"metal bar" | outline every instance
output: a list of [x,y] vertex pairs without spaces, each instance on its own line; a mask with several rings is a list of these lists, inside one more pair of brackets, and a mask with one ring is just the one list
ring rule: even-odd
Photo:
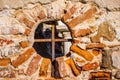
[[[52,42],[52,40],[50,39],[35,39],[34,42]],[[54,39],[55,42],[65,42],[72,41],[72,39]]]
[[55,25],[52,25],[52,61],[56,60],[55,59],[55,34],[54,36],[55,32]]
[[94,78],[91,80],[111,80],[111,78]]

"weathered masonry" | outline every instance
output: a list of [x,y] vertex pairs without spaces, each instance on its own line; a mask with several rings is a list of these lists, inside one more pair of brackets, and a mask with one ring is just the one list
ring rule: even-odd
[[[120,79],[120,0],[1,0],[0,3],[0,80],[116,80]],[[35,31],[40,23],[49,22],[54,22],[57,21],[62,21],[66,25],[70,32],[72,38],[70,47],[68,53],[64,53],[64,55],[59,57],[55,58],[55,54],[54,47],[56,46],[52,46],[53,51],[52,52],[52,59],[41,56],[34,48],[33,45],[36,40],[34,39]],[[69,41],[66,39],[56,39],[52,37],[52,39],[47,39],[48,41],[52,41],[52,45],[56,45],[54,41]],[[54,34],[51,35],[54,36],[56,35]],[[52,28],[55,28],[54,25]],[[43,54],[45,53],[40,53]]]

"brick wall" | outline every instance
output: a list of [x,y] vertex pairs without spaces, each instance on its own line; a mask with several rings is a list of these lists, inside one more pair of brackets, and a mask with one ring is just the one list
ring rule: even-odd
[[[119,62],[120,56],[119,54],[120,50],[120,30],[119,32],[120,26],[120,1],[118,0],[110,0],[112,1],[106,0],[45,0],[43,3],[43,0],[13,0],[15,1],[7,0],[2,0],[0,3],[0,10],[1,8],[0,15],[0,77],[1,79],[24,80],[40,80],[44,79],[49,80],[54,80],[55,78],[59,79],[70,80],[86,80],[90,79],[91,80],[97,76],[97,77],[101,78],[101,76],[107,78],[107,80],[111,80],[109,78],[113,79],[114,80],[120,79],[120,60]],[[32,46],[34,42],[34,33],[39,23],[47,21],[51,21],[52,20],[62,20],[68,27],[71,33],[73,40],[69,55],[70,56],[66,55],[65,56],[56,58],[55,63],[54,79],[51,75],[53,75],[53,70],[51,70],[51,68],[53,69],[50,59],[44,58],[37,54],[37,53]]]

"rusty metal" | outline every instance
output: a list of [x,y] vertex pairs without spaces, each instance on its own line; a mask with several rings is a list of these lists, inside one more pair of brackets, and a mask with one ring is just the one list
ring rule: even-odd
[[[52,42],[52,39],[35,39],[34,42]],[[72,39],[56,39],[53,41],[58,42],[65,42],[72,41]]]
[[112,80],[109,78],[94,78],[92,79],[88,79],[91,80]]
[[55,59],[55,25],[52,25],[52,61],[56,60]]

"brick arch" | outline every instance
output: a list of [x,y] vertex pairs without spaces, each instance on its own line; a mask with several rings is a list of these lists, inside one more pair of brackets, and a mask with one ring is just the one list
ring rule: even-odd
[[[11,71],[12,69],[16,71],[14,75],[14,76],[8,78],[15,78],[19,79],[19,74],[25,75],[23,77],[28,79],[28,80],[33,78],[34,80],[38,78],[39,77],[43,77],[50,76],[50,74],[48,70],[48,68],[50,68],[51,61],[49,59],[41,57],[41,56],[36,53],[32,46],[34,42],[34,33],[39,23],[46,21],[53,20],[61,20],[67,25],[71,32],[73,39],[77,39],[75,38],[80,37],[86,36],[92,33],[91,29],[90,28],[80,29],[78,25],[85,22],[86,21],[93,18],[96,13],[98,12],[98,8],[97,7],[92,5],[92,4],[72,3],[69,1],[67,2],[63,0],[58,0],[58,2],[56,1],[52,3],[45,6],[43,6],[38,3],[37,3],[33,5],[35,7],[30,8],[17,10],[15,11],[11,20],[15,21],[21,25],[23,25],[23,31],[19,31],[19,28],[15,29],[15,30],[10,28],[9,30],[11,30],[9,33],[9,35],[15,35],[13,36],[20,35],[21,36],[17,36],[22,40],[16,40],[19,41],[15,44],[18,44],[20,48],[19,48],[17,54],[18,52],[17,56],[12,57],[8,55],[8,58],[2,59],[3,62],[6,61],[5,64],[0,63],[2,67],[3,66],[9,66]],[[77,57],[77,58],[64,56],[56,59],[58,66],[59,66],[63,65],[65,68],[63,70],[59,68],[58,70],[60,75],[60,77],[64,78],[64,77],[68,76],[70,77],[74,75],[76,79],[80,74],[81,72],[81,69],[78,68],[74,60],[86,62],[83,64],[82,65],[82,69],[84,71],[96,69],[99,67],[99,61],[95,61],[94,59],[99,52],[95,49],[92,54],[87,50],[86,49],[84,50],[77,46],[79,45],[76,45],[80,43],[80,40],[75,40],[73,43],[73,44],[70,49],[70,52],[78,56]],[[86,48],[104,48],[105,46],[104,44],[100,43],[96,43],[94,44],[86,45]],[[8,44],[8,45],[13,43],[14,44],[14,36],[13,38],[13,40],[1,40],[4,42]],[[55,10],[54,5],[58,5],[57,7],[59,7],[56,9]],[[69,74],[66,72],[70,70],[71,70],[70,74]],[[61,4],[59,5],[58,6],[59,2],[61,1]],[[83,60],[80,60],[81,56]],[[88,8],[85,10],[84,11],[85,8],[84,7]],[[12,70],[11,73],[10,75],[12,75]],[[22,27],[20,26],[19,26],[20,28]],[[66,68],[69,67],[69,69]],[[45,74],[48,73],[48,75]]]

